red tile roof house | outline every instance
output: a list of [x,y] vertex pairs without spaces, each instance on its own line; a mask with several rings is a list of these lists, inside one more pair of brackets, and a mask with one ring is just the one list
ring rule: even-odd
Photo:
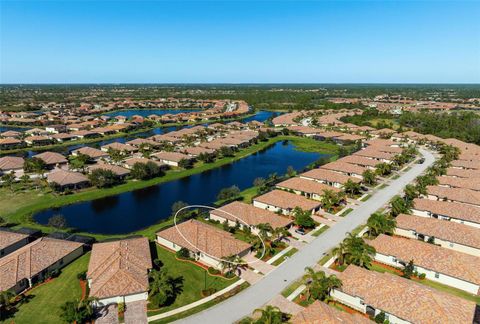
[[152,263],[148,239],[144,237],[140,237],[103,243],[97,243],[92,246],[92,252],[88,268],[87,277],[90,290],[90,296],[98,298],[97,304],[104,305],[112,303],[130,302],[143,300],[147,300],[149,287],[148,276],[148,272],[152,267]]
[[22,157],[8,156],[3,156],[5,157],[0,157],[0,175],[12,172],[14,172],[16,177],[19,177],[23,175],[23,172],[24,160]]
[[73,140],[76,138],[74,135],[65,133],[57,133],[59,134],[54,134],[50,136],[49,137],[54,140],[58,142],[63,142]]
[[427,199],[414,199],[414,205],[411,212],[415,215],[425,217],[430,217],[443,220],[452,221],[474,227],[480,228],[480,207],[478,207],[471,205],[453,202],[436,201]]
[[22,247],[29,243],[29,235],[15,232],[8,229],[0,228],[0,258],[5,256]]
[[76,155],[83,154],[89,156],[92,160],[97,161],[99,161],[103,159],[108,160],[109,158],[109,154],[98,149],[86,146],[81,148],[80,148],[73,151],[70,153],[74,156],[78,156]]
[[313,214],[320,209],[320,202],[311,200],[299,195],[281,190],[275,189],[263,195],[253,198],[253,204],[255,207],[274,212],[280,212],[285,215],[291,215],[294,209],[298,207],[305,211],[309,211]]
[[340,192],[341,190],[335,187],[319,182],[310,180],[303,178],[297,177],[293,177],[277,184],[276,187],[279,189],[286,190],[295,193],[295,194],[304,196],[310,199],[317,200],[321,200],[322,196],[326,190],[330,190],[336,193]]
[[416,239],[423,241],[433,240],[433,243],[441,246],[445,248],[461,252],[480,257],[480,228],[477,228],[454,222],[450,222],[432,218],[421,217],[413,215],[400,214],[396,218],[396,224],[395,235]]
[[358,165],[360,166],[371,170],[375,170],[377,165],[383,162],[359,156],[354,156],[350,155],[339,159],[338,161],[351,164]]
[[35,158],[41,159],[46,165],[48,169],[59,168],[64,168],[67,166],[68,162],[66,158],[61,154],[54,152],[45,152],[32,156]]
[[126,177],[130,174],[130,170],[127,169],[119,166],[101,162],[99,162],[89,167],[90,172],[96,170],[96,169],[100,169],[112,171],[115,175],[122,179]]
[[25,138],[24,137],[24,142],[28,144],[29,145],[47,145],[52,143],[52,139],[46,136],[30,136]]
[[439,176],[441,177],[437,177],[439,187],[440,186],[442,186],[452,188],[460,188],[473,190],[478,191],[480,191],[480,182],[476,180],[478,179],[472,178],[461,178],[449,176]]
[[480,178],[480,170],[470,170],[454,168],[447,168],[446,175],[449,176],[460,178]]
[[293,318],[289,321],[293,324],[371,324],[373,322],[358,313],[351,314],[347,312],[339,310],[320,301],[317,300],[305,308],[299,313],[292,317]]
[[401,269],[412,259],[417,272],[426,274],[426,279],[466,291],[475,295],[479,294],[480,282],[480,257],[474,256],[448,249],[432,244],[421,242],[418,240],[381,234],[375,239],[367,243],[376,249],[375,260],[381,263]]
[[17,148],[23,146],[23,142],[20,140],[15,138],[9,137],[5,138],[1,138],[0,141],[0,149],[12,149]]
[[84,175],[82,173],[69,171],[60,169],[57,169],[47,174],[47,182],[50,184],[55,184],[58,188],[60,190],[70,189],[74,190],[84,188],[89,186],[90,182],[88,178]]
[[363,313],[374,316],[384,312],[389,322],[393,324],[416,323],[439,323],[472,324],[475,316],[476,306],[475,302],[469,301],[451,294],[445,293],[415,282],[387,272],[381,273],[350,265],[346,270],[337,275],[342,282],[342,288],[332,290],[331,296],[337,301]]
[[108,144],[101,147],[101,150],[105,152],[107,152],[112,149],[115,150],[122,152],[125,155],[131,154],[132,153],[138,151],[138,149],[137,147],[118,142],[115,142]]
[[236,255],[243,257],[248,254],[252,247],[247,243],[234,238],[232,234],[219,229],[214,226],[192,219],[156,233],[156,239],[157,243],[171,250],[177,251],[184,247],[191,252],[191,256],[201,263],[218,269],[222,269],[221,262],[222,259],[229,256]]
[[451,167],[454,168],[463,169],[480,170],[480,161],[478,160],[471,161],[463,160],[456,160],[451,162]]
[[373,147],[368,147],[365,149],[363,149],[352,154],[354,156],[360,156],[376,160],[387,163],[392,163],[394,158],[396,154],[385,152],[379,151],[377,148]]
[[313,169],[299,175],[300,177],[308,180],[320,182],[336,188],[342,188],[345,183],[350,180],[356,183],[360,183],[362,179],[352,177],[333,171],[320,168],[316,168],[318,169]]
[[321,166],[320,168],[340,173],[349,176],[361,179],[363,179],[363,175],[362,177],[363,172],[367,170],[367,168],[366,167],[362,167],[358,165],[350,164],[345,162],[339,161],[334,161],[336,162],[331,162]]
[[275,214],[275,213],[257,208],[252,205],[237,201],[235,201],[210,212],[210,219],[218,221],[222,223],[227,220],[230,226],[234,226],[239,223],[241,227],[249,227],[253,232],[258,233],[256,226],[260,224],[270,224],[274,229],[279,228],[288,228],[293,222],[290,218]]
[[127,159],[123,162],[123,166],[128,169],[132,169],[132,168],[136,163],[145,164],[151,162],[164,169],[167,169],[168,167],[165,163],[149,159],[141,157],[135,157]]
[[168,165],[178,167],[180,161],[185,159],[188,160],[193,160],[194,158],[188,155],[176,152],[159,152],[151,155],[151,157],[155,159]]
[[427,198],[433,200],[445,201],[454,202],[458,202],[475,206],[480,206],[480,192],[474,190],[459,188],[450,188],[442,186],[427,186]]
[[84,253],[84,245],[81,243],[50,238],[42,237],[0,259],[0,291],[11,290],[16,293],[20,293],[40,280],[45,278],[47,274],[55,270],[59,269],[73,261]]

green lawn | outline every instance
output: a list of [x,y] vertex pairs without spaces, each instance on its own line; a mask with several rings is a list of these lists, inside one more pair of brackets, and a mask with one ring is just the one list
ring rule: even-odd
[[372,196],[371,194],[367,194],[367,195],[360,199],[360,201],[364,202],[370,199]]
[[345,217],[347,215],[354,210],[351,208],[349,208],[345,210],[338,216],[343,217]]
[[321,258],[318,262],[318,264],[323,266],[326,262],[332,258],[332,255],[330,251],[329,253],[328,253]]
[[386,188],[388,185],[384,183],[377,188],[380,190]]
[[201,291],[206,288],[214,288],[219,291],[232,284],[239,279],[237,278],[230,280],[225,279],[208,275],[206,270],[197,265],[184,261],[177,260],[174,253],[156,245],[156,250],[158,257],[163,263],[169,274],[175,278],[180,276],[184,278],[183,285],[183,292],[178,296],[173,304],[158,310],[153,310],[148,312],[148,315],[152,315],[165,312],[194,302],[202,298]]
[[318,237],[319,236],[327,230],[330,228],[328,227],[330,226],[326,225],[324,226],[312,234],[314,237]]
[[292,294],[295,290],[303,284],[303,280],[302,279],[298,279],[287,287],[281,292],[282,296],[286,298],[287,297]]
[[[60,307],[67,301],[75,300],[81,298],[81,288],[76,275],[87,270],[90,254],[84,255],[65,267],[61,272],[60,276],[49,282],[39,286],[29,291],[27,295],[32,299],[20,306],[18,311],[14,315],[13,321],[18,324],[26,323],[61,323],[60,315],[61,313]],[[6,323],[11,322],[8,319]]]
[[294,248],[293,248],[287,252],[278,259],[272,263],[273,266],[277,266],[284,262],[285,260],[293,255],[297,252],[298,252],[298,249]]

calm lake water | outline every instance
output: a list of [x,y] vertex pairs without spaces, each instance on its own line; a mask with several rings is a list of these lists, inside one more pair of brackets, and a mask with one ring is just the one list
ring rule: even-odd
[[61,214],[66,218],[69,226],[92,233],[117,234],[129,233],[152,225],[171,215],[171,207],[173,203],[180,200],[190,204],[197,204],[212,205],[219,191],[223,188],[236,185],[242,190],[252,186],[255,178],[260,177],[267,178],[271,173],[285,174],[289,165],[299,171],[325,154],[311,153],[297,151],[291,143],[279,142],[269,148],[228,165],[196,175],[150,187],[105,198],[66,206],[61,208],[47,210],[39,213],[34,217],[36,221],[42,224],[46,224],[51,216]]
[[118,116],[120,115],[125,116],[129,118],[135,115],[138,115],[144,117],[148,116],[152,114],[159,115],[159,116],[167,114],[175,114],[192,112],[201,111],[201,109],[134,109],[132,110],[125,110],[106,113],[103,115],[112,116]]

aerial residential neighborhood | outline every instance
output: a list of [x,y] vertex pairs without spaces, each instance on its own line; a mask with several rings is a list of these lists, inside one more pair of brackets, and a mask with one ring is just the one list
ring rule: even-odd
[[480,47],[479,3],[474,1],[170,1],[16,1],[0,0],[0,249],[0,324],[144,324],[148,323],[265,324],[480,324]]

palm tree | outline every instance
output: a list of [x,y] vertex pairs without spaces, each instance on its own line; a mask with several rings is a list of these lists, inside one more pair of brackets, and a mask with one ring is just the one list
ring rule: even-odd
[[0,309],[4,309],[7,310],[10,306],[12,303],[13,299],[15,296],[15,294],[9,290],[5,290],[7,291],[1,291],[0,294]]
[[375,173],[372,170],[368,169],[362,173],[363,182],[367,185],[374,185],[376,182],[377,181]]
[[256,309],[255,308],[254,313],[260,313],[261,315],[257,322],[259,323],[266,324],[280,324],[284,321],[282,321],[283,314],[279,308],[275,306],[268,305],[263,309]]
[[407,202],[403,199],[401,197],[397,196],[391,201],[390,206],[391,206],[390,211],[391,215],[394,217],[398,216],[400,214],[409,214],[410,212],[411,202]]
[[272,233],[272,240],[275,242],[279,242],[286,238],[290,236],[290,233],[286,228],[282,227],[277,227],[279,228],[275,228]]
[[326,276],[325,272],[321,271],[315,272],[312,267],[305,268],[306,273],[303,277],[303,281],[306,287],[306,291],[307,299],[313,298],[315,299],[324,300],[328,298],[332,290],[332,289],[341,287],[342,283],[336,276]]
[[264,239],[268,238],[269,234],[273,232],[273,230],[272,226],[268,223],[261,223],[256,226],[259,230],[259,235]]
[[337,262],[339,265],[343,265],[346,252],[346,246],[344,242],[340,242],[332,251],[332,254],[336,256],[337,260]]
[[93,302],[97,301],[98,299],[90,297],[79,301],[68,301],[64,304],[61,307],[62,312],[60,316],[68,323],[76,323],[80,324],[82,323],[86,323],[93,319],[94,313]]
[[391,173],[392,169],[391,165],[387,163],[383,162],[384,163],[381,163],[376,166],[376,170],[377,174],[382,175],[380,176],[385,176]]
[[368,229],[368,233],[369,237],[376,237],[381,234],[392,234],[396,226],[396,221],[392,217],[385,215],[381,213],[373,213],[369,218],[367,222]]
[[354,182],[350,179],[348,179],[343,185],[344,192],[351,197],[355,195],[360,193],[361,189],[361,187],[359,183]]
[[412,201],[416,198],[418,198],[419,194],[415,186],[411,184],[407,184],[404,190],[404,196],[406,201]]
[[348,264],[353,264],[358,266],[367,268],[370,267],[373,257],[376,252],[374,248],[366,243],[363,238],[356,236],[349,232],[344,240],[345,246],[345,262]]

